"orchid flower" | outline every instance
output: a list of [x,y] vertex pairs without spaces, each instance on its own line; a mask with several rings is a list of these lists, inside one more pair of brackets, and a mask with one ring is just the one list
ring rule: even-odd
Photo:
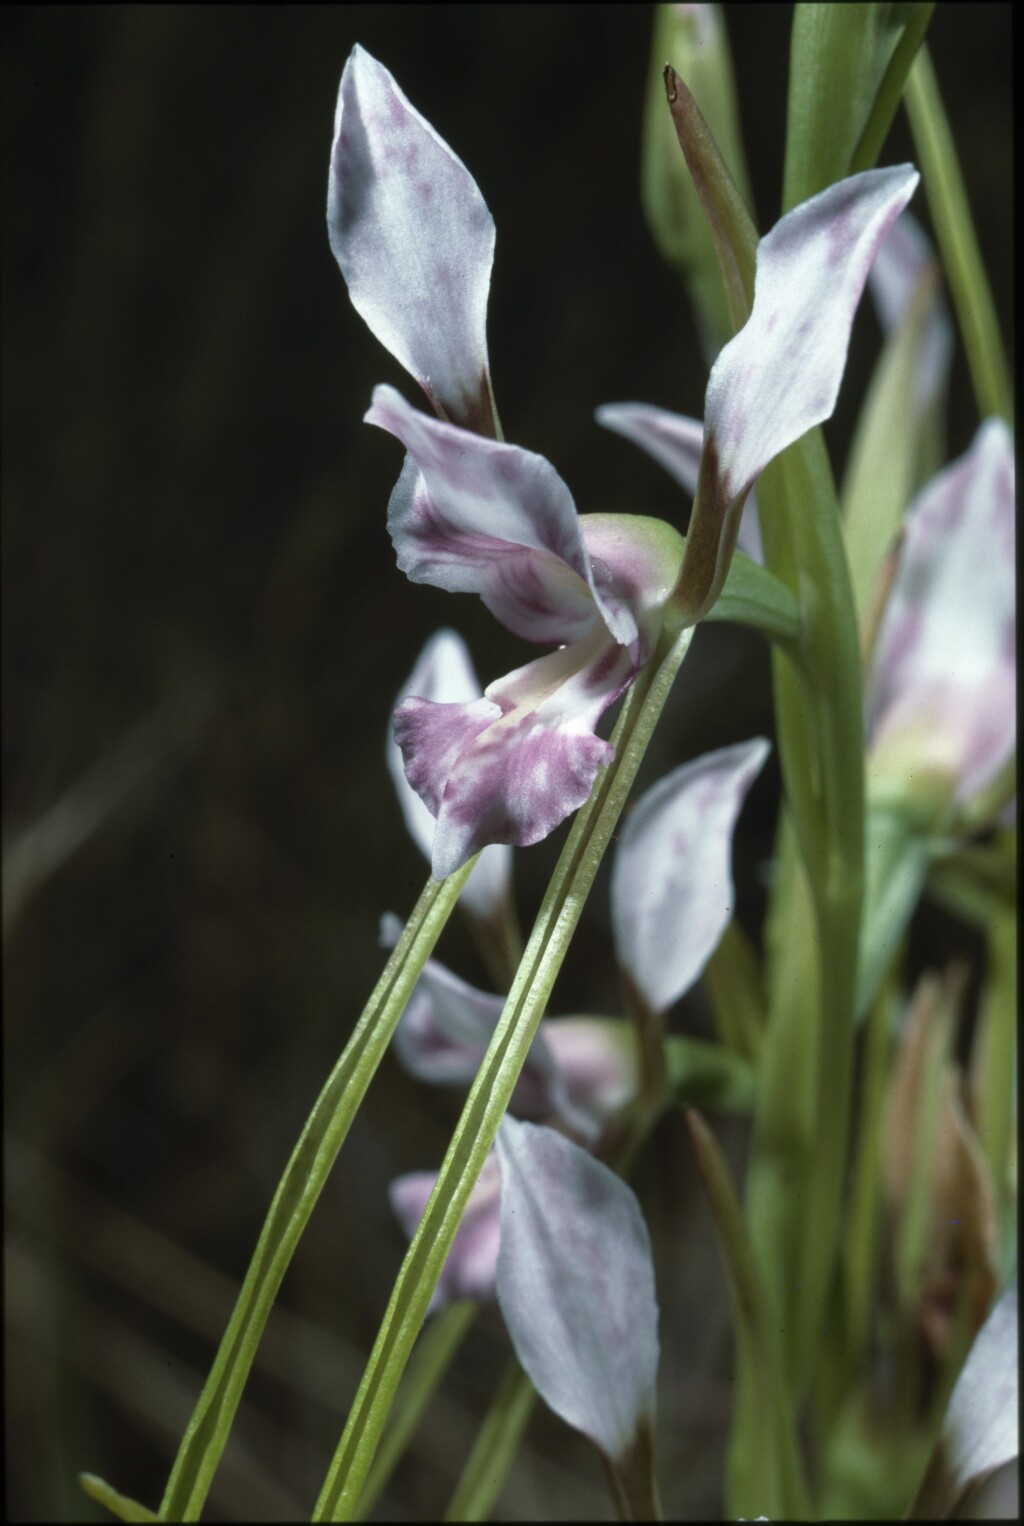
[[[694,983],[717,944],[730,915],[734,896],[730,865],[732,835],[743,800],[767,755],[768,742],[757,739],[709,754],[676,770],[644,794],[627,822],[616,853],[611,892],[615,945],[619,964],[653,1011],[664,1011]],[[638,1084],[637,1048],[630,1031],[601,1018],[543,1018],[513,1097],[510,1109],[516,1116],[559,1124],[590,1148],[597,1147],[604,1125],[635,1096]],[[501,1014],[505,999],[477,991],[432,959],[426,965],[394,1036],[395,1053],[409,1072],[425,1083],[471,1085]],[[471,1285],[481,1297],[480,1254],[488,1213],[493,1217],[496,1244],[497,1198],[487,1188],[470,1198],[472,1218],[464,1239],[457,1237],[448,1258],[440,1301]],[[431,1173],[416,1173],[392,1183],[392,1201],[402,1225],[412,1234],[435,1178]],[[385,918],[383,940],[394,943],[401,927]]]
[[907,511],[904,536],[894,579],[881,620],[868,679],[869,776],[874,787],[889,790],[940,813],[951,805],[963,805],[988,785],[1013,756],[1016,736],[1015,594],[1015,486],[1012,442],[1006,424],[993,418],[981,425],[968,452],[930,482]]
[[749,322],[719,356],[709,378],[701,487],[707,508],[700,543],[684,564],[682,540],[670,526],[642,517],[577,514],[569,489],[544,457],[498,439],[485,329],[495,227],[467,168],[407,100],[387,70],[357,46],[345,66],[337,104],[328,191],[329,237],[355,306],[375,334],[421,385],[439,417],[416,411],[391,386],[376,387],[366,420],[395,435],[408,453],[390,503],[388,521],[400,568],[414,581],[478,595],[515,635],[559,649],[489,685],[482,700],[443,704],[414,695],[397,707],[394,730],[408,780],[436,820],[431,872],[443,879],[489,842],[526,846],[540,840],[585,802],[614,749],[593,728],[653,655],[669,599],[679,586],[683,621],[700,619],[721,590],[736,538],[739,513],[756,476],[773,456],[833,411],[854,313],[877,246],[917,184],[910,167],[870,172],[842,182],[787,215],[760,244],[754,302]]

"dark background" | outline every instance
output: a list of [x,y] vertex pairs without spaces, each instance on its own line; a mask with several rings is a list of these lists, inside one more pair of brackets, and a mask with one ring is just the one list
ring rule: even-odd
[[[3,737],[5,996],[7,1517],[21,1520],[102,1518],[75,1481],[88,1468],[155,1508],[287,1154],[379,971],[378,915],[411,910],[427,868],[405,834],[381,753],[390,707],[426,636],[446,622],[466,635],[484,683],[530,656],[476,601],[410,585],[394,568],[385,508],[400,462],[394,442],[360,424],[373,384],[386,379],[423,401],[351,310],[324,231],[325,180],[338,76],[356,40],[380,58],[477,177],[499,229],[488,333],[497,398],[508,438],[548,455],[585,511],[649,512],[681,523],[685,508],[667,476],[591,419],[598,403],[636,398],[700,416],[706,375],[681,289],[655,255],[639,209],[637,162],[652,13],[645,6],[215,8],[7,8],[3,15]],[[459,1099],[417,1088],[386,1059],[288,1277],[209,1503],[210,1519],[308,1517],[404,1249],[384,1194],[395,1173],[438,1165]],[[724,1285],[686,1144],[672,1122],[657,1137],[639,1182],[657,1251],[662,1320],[660,1475],[668,1515],[717,1513],[731,1374]],[[1010,331],[1011,248],[1010,7],[940,5],[930,36],[1001,318]],[[721,626],[700,633],[643,774],[771,728],[767,660],[758,640]],[[500,1321],[485,1317],[378,1513],[430,1518],[443,1508],[507,1355]],[[760,224],[774,221],[780,196],[790,7],[727,7]],[[612,1514],[591,1451],[540,1407],[496,1513],[510,1519]],[[551,1010],[617,1011],[603,879]],[[741,913],[755,932],[778,783],[770,767],[751,799],[738,866]],[[839,466],[878,333],[866,302],[831,440]],[[562,839],[516,855],[521,915],[529,926]],[[977,422],[960,355],[951,411],[950,451],[965,450]],[[485,983],[463,929],[452,922],[441,957]],[[912,156],[902,118],[883,162]],[[700,1000],[681,1006],[679,1024],[701,1025]]]

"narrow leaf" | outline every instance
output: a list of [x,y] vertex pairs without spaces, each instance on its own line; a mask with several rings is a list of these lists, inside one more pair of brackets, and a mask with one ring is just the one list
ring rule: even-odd
[[757,1412],[757,1427],[750,1436],[757,1454],[747,1459],[748,1472],[756,1481],[757,1497],[732,1499],[729,1509],[773,1518],[806,1518],[808,1501],[795,1435],[791,1405],[762,1283],[732,1183],[718,1144],[698,1114],[688,1109],[686,1115],[702,1178],[714,1216],[719,1245],[729,1282],[734,1318],[739,1385],[747,1387]]
[[873,110],[891,58],[912,7],[882,3],[834,4],[806,3],[795,7],[791,39],[785,175],[783,205],[787,211],[851,173],[853,158]]

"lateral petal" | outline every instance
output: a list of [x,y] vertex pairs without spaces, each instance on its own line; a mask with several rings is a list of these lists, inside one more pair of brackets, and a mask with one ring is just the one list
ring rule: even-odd
[[589,1154],[553,1130],[504,1117],[498,1131],[496,1147],[501,1169],[501,1232],[497,1274],[497,1298],[520,1362],[546,1403],[568,1423],[588,1436],[612,1460],[623,1457],[655,1410],[658,1354],[658,1313],[649,1236],[637,1199],[627,1184]]
[[722,351],[713,366],[706,394],[705,431],[714,443],[724,497],[730,502],[746,493],[768,461],[832,413],[844,370],[852,321],[870,268],[884,237],[916,188],[920,176],[910,165],[865,172],[838,182],[784,216],[758,244],[754,302],[748,322]]
[[436,409],[455,423],[493,435],[495,429],[486,340],[486,313],[495,241],[494,223],[473,177],[435,130],[408,101],[388,70],[357,44],[345,65],[337,101],[328,186],[327,219],[331,248],[342,271],[354,306],[380,341],[417,380]]
[[395,434],[409,453],[389,505],[388,524],[400,568],[410,579],[453,591],[478,593],[502,624],[527,639],[540,643],[576,641],[602,619],[622,641],[635,639],[635,622],[600,603],[570,490],[545,458],[519,447],[489,440],[434,419],[410,407],[393,388],[378,385],[365,420]]
[[[428,960],[395,1032],[394,1046],[397,1057],[410,1074],[427,1084],[469,1086],[473,1083],[504,1008],[505,998],[477,990],[435,960]],[[547,1024],[542,1023],[536,1034],[514,1092],[511,1105],[516,1115],[536,1119],[557,1117],[573,1127],[582,1124],[582,1132],[590,1136],[593,1132],[589,1115],[579,1117],[570,1102],[560,1072],[546,1042]]]
[[[696,491],[705,430],[700,421],[646,404],[638,403],[604,404],[596,410],[596,421],[642,448],[671,475],[692,499]],[[762,565],[763,551],[755,498],[751,492],[744,504],[736,547]]]
[[617,955],[620,964],[654,1012],[665,1010],[694,983],[717,945],[732,913],[734,893],[730,863],[733,828],[748,790],[766,760],[770,745],[762,738],[710,753],[673,771],[643,795],[621,832],[612,872],[611,896]]
[[784,216],[758,244],[753,306],[748,321],[716,358],[706,391],[704,452],[678,597],[691,621],[701,620],[721,591],[736,542],[740,505],[759,474],[775,456],[832,413],[845,365],[852,322],[870,267],[884,237],[913,192],[920,177],[910,166],[868,171],[836,183]]

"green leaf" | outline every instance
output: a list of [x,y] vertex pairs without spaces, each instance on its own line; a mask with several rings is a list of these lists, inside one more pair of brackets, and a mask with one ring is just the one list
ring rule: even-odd
[[1012,387],[991,292],[980,251],[954,143],[927,48],[921,48],[909,77],[905,98],[918,161],[942,259],[964,343],[980,418],[998,415],[1012,424]]
[[666,1039],[667,1101],[675,1104],[733,1113],[750,1113],[754,1102],[756,1083],[755,1071],[747,1060],[717,1045],[676,1035],[668,1035]]
[[758,958],[749,938],[735,919],[730,923],[706,965],[703,978],[711,1000],[716,1029],[722,1044],[730,1051],[756,1063],[760,1055],[767,1016],[765,995]]
[[802,623],[798,604],[792,593],[780,579],[742,553],[736,552],[732,559],[722,592],[705,617],[705,621],[728,621],[749,626],[772,639],[786,644],[795,642],[801,633]]
[[159,1519],[156,1513],[129,1497],[120,1493],[98,1476],[90,1473],[83,1472],[78,1475],[79,1482],[84,1492],[97,1502],[106,1508],[118,1519],[125,1522],[151,1522]]
[[904,26],[919,7],[884,3],[802,3],[795,6],[791,42],[783,208],[785,212],[847,176],[877,99],[890,62]]
[[476,858],[442,883],[430,878],[346,1047],[316,1101],[276,1191],[230,1321],[176,1457],[160,1509],[160,1520],[197,1521],[228,1436],[256,1350],[282,1279],[330,1171],[419,975],[459,897]]
[[938,301],[939,270],[935,265],[921,283],[901,324],[887,339],[862,406],[848,458],[842,493],[843,531],[857,611],[862,628],[872,603],[881,566],[900,528],[904,512],[923,481],[919,464],[933,455],[928,443],[936,432],[939,409],[945,398],[935,400],[935,406],[922,411],[916,404],[916,380],[921,361],[921,345]]
[[875,167],[903,95],[911,67],[923,42],[935,8],[934,0],[916,6],[906,24],[890,60],[859,143],[850,161],[849,174],[856,174]]
[[445,1514],[445,1522],[467,1521],[480,1522],[488,1519],[516,1453],[536,1400],[536,1391],[517,1359],[513,1356],[506,1370]]
[[725,292],[732,334],[738,332],[749,316],[752,306],[758,235],[754,222],[724,158],[692,94],[670,64],[664,68],[665,89],[674,127],[708,224]]
[[448,1368],[479,1310],[479,1304],[469,1301],[460,1301],[450,1305],[440,1311],[421,1337],[400,1388],[391,1419],[359,1500],[358,1519],[365,1520],[372,1511],[406,1449]]
[[430,1198],[402,1266],[356,1398],[315,1507],[313,1520],[351,1519],[385,1425],[394,1395],[471,1193],[506,1110],[587,897],[653,730],[692,638],[692,628],[663,636],[654,661],[640,674],[628,696],[611,739],[616,749],[612,763],[600,774],[590,799],[577,815],[547,891],[509,997],[464,1108]]
[[681,274],[694,306],[708,364],[731,333],[726,297],[708,224],[666,106],[663,68],[668,61],[688,86],[720,148],[743,200],[752,205],[740,131],[734,78],[722,7],[716,4],[687,7],[663,3],[656,8],[650,74],[645,108],[641,180],[642,201],[649,226],[661,257]]
[[1010,1154],[1014,1131],[1017,1025],[1017,921],[1015,904],[995,917],[988,935],[988,969],[973,1047],[971,1075],[973,1097],[975,1101],[978,1139],[987,1159],[1001,1204],[1009,1208],[1012,1202]]
[[719,1245],[729,1281],[735,1330],[738,1383],[748,1397],[757,1421],[743,1431],[747,1454],[735,1461],[728,1513],[737,1516],[763,1514],[772,1519],[805,1519],[810,1511],[795,1433],[791,1400],[784,1376],[775,1333],[758,1268],[724,1158],[714,1138],[698,1114],[689,1109],[686,1114],[702,1179],[712,1208]]
[[865,825],[866,888],[857,984],[856,1015],[861,1019],[876,996],[885,973],[896,956],[923,889],[930,856],[930,837],[895,803],[870,800]]

